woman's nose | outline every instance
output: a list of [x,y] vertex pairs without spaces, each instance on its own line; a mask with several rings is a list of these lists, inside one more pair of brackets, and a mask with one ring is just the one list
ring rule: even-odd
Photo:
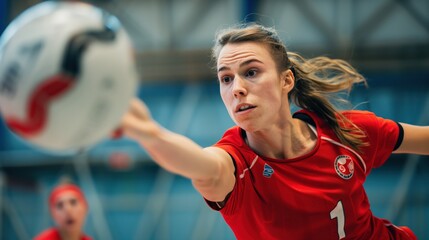
[[247,94],[246,83],[245,85],[245,80],[243,79],[239,76],[235,76],[233,82],[233,90],[232,90],[235,97],[244,96]]

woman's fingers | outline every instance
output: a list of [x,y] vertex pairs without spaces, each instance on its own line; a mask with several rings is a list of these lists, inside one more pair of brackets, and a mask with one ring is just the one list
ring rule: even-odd
[[143,120],[148,120],[151,118],[149,109],[147,107],[140,99],[136,98],[135,98],[131,100],[130,104],[129,111],[138,118],[142,119]]
[[135,98],[130,101],[129,106],[127,110],[123,116],[119,126],[115,129],[114,129],[110,135],[111,139],[116,139],[121,138],[124,134],[130,137],[135,138],[140,135],[145,135],[144,132],[149,132],[151,129],[145,125],[153,125],[149,110],[145,104],[138,98]]
[[150,114],[146,106],[140,101],[133,101],[129,110],[123,117],[122,119],[120,128],[122,133],[128,137],[138,141],[146,140],[150,138],[155,136],[160,130],[159,126],[156,122],[151,119]]

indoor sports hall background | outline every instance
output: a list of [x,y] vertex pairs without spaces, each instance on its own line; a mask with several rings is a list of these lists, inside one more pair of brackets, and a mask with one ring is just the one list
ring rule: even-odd
[[[146,101],[155,119],[168,129],[184,134],[205,147],[215,143],[232,123],[220,99],[215,75],[211,69],[209,52],[216,30],[242,21],[257,21],[277,28],[290,50],[299,52],[308,58],[321,54],[350,61],[368,78],[369,88],[357,87],[349,97],[356,108],[370,110],[381,116],[414,124],[429,125],[429,0],[180,0],[95,0],[89,2],[105,9],[117,16],[131,35],[138,54],[138,68],[141,75],[140,97]],[[90,210],[84,230],[95,239],[109,240],[120,239],[235,239],[218,213],[209,209],[188,180],[164,171],[153,164],[146,152],[128,140],[106,140],[87,152],[76,156],[52,155],[31,147],[10,133],[0,120],[0,240],[27,240],[52,224],[47,207],[47,197],[51,188],[63,177],[69,177],[81,186],[88,198]],[[409,225],[420,239],[429,239],[429,158],[410,155],[394,155],[383,168],[374,170],[367,181],[366,188],[375,214],[389,219],[398,225]],[[32,0],[0,0],[0,33],[17,14],[40,1]]]

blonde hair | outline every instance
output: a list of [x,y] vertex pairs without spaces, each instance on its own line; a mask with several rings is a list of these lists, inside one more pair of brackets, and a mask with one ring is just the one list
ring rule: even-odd
[[241,25],[218,32],[212,51],[212,58],[216,63],[220,50],[229,43],[252,42],[263,43],[270,47],[271,54],[277,65],[277,69],[279,73],[289,69],[293,71],[295,78],[295,87],[289,94],[289,99],[297,106],[315,113],[323,119],[333,130],[341,142],[359,152],[360,148],[368,144],[364,141],[365,133],[343,115],[330,100],[336,100],[345,103],[348,101],[333,94],[345,91],[350,92],[354,84],[359,83],[367,84],[365,78],[360,74],[347,62],[339,59],[333,59],[322,56],[306,59],[297,53],[287,51],[286,47],[280,39],[275,29],[252,23],[251,24]]

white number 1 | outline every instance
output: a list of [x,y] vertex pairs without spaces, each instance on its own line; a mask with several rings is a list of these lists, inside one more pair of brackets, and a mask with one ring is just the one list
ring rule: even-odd
[[331,220],[332,219],[337,218],[338,226],[338,233],[339,239],[345,238],[345,230],[344,232],[345,219],[343,206],[341,201],[339,201],[336,206],[330,213]]

